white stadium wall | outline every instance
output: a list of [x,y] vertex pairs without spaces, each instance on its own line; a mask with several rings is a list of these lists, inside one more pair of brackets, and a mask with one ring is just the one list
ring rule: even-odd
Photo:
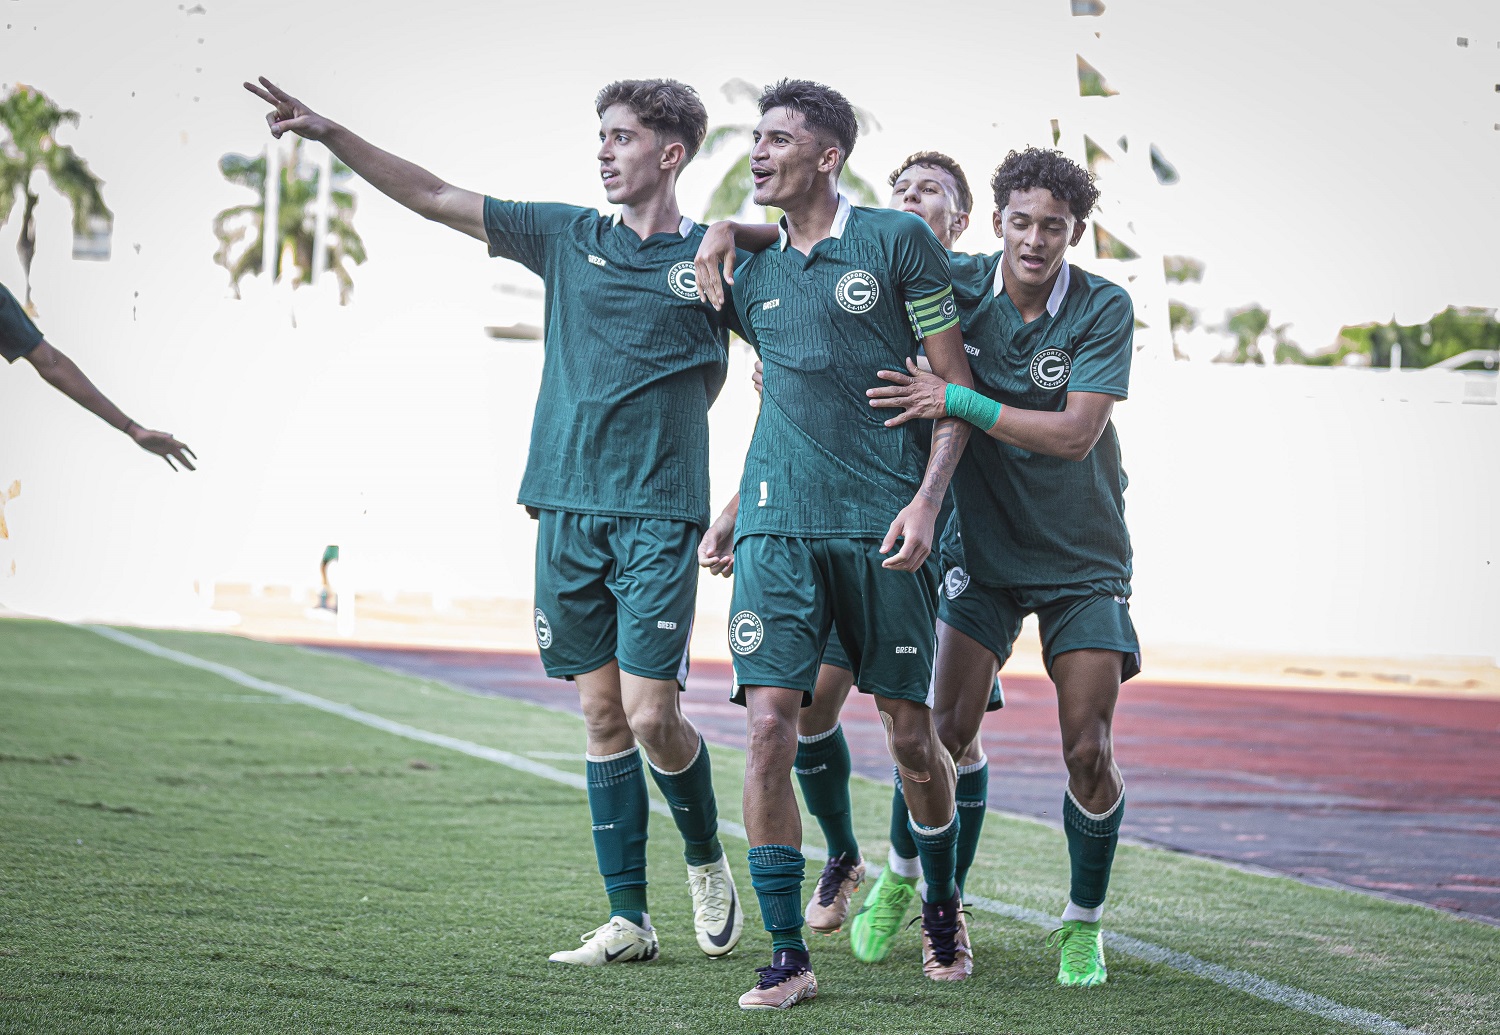
[[[131,355],[146,342],[99,340],[84,313],[60,314],[51,322],[85,370],[117,394],[137,418],[179,433],[201,454],[200,472],[175,475],[21,369],[3,371],[6,434],[0,437],[0,495],[14,479],[22,489],[5,507],[11,537],[0,541],[0,600],[15,609],[62,617],[179,624],[213,624],[193,585],[220,582],[305,586],[314,584],[323,545],[341,544],[344,588],[528,600],[535,526],[513,501],[523,467],[540,360],[537,343],[487,340],[469,318],[431,309],[336,308],[300,291],[292,328],[292,299],[213,300],[177,312],[171,334],[151,339],[152,376],[134,378]],[[1130,482],[1126,508],[1136,548],[1135,615],[1146,643],[1339,655],[1500,657],[1500,531],[1500,407],[1493,405],[1494,380],[1447,373],[1237,367],[1154,361],[1137,363],[1132,398],[1115,410]],[[746,349],[735,347],[727,386],[712,414],[715,506],[732,491],[756,411]],[[704,578],[697,638],[711,652],[728,610],[728,581]]]

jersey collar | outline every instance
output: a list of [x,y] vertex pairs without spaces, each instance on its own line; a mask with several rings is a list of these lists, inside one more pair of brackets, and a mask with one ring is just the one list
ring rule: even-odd
[[[1070,264],[1065,260],[1061,267],[1047,302],[1046,307],[1049,317],[1055,317],[1062,306],[1070,285]],[[1002,274],[1003,257],[1001,263],[997,264],[994,275],[992,297],[998,297],[1005,291]]]
[[[686,216],[682,216],[679,225],[678,232],[681,237],[686,238],[691,234],[696,225],[692,219]],[[612,228],[621,224],[622,220],[622,216],[620,212],[616,212],[612,215],[610,224]]]
[[[831,229],[831,237],[835,239],[841,239],[846,228],[852,207],[847,197],[840,192],[838,205]],[[779,242],[780,250],[785,250],[789,242],[789,232],[786,217],[783,215],[778,222]]]

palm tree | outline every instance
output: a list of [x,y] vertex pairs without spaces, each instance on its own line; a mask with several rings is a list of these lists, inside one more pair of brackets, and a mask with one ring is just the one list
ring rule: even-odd
[[[226,180],[256,192],[258,201],[225,209],[214,218],[213,231],[220,244],[213,261],[227,269],[237,299],[240,281],[246,276],[263,273],[266,155],[252,157],[230,153],[221,157],[219,167]],[[300,138],[294,138],[288,159],[279,170],[280,183],[275,280],[284,275],[290,257],[294,286],[310,281],[312,271],[318,183],[321,172],[315,163],[302,161]],[[347,304],[354,285],[345,260],[361,265],[367,258],[363,241],[352,225],[355,202],[352,193],[335,187],[330,192],[330,208],[325,245],[329,250],[327,268],[338,280],[340,304]],[[334,184],[351,175],[350,167],[334,158],[332,165]]]
[[[703,156],[710,156],[728,141],[737,140],[745,146],[715,188],[708,203],[705,219],[711,221],[732,217],[741,211],[751,196],[753,183],[749,168],[750,142],[754,126],[744,123],[717,126],[709,130],[700,149]],[[880,197],[871,185],[846,164],[840,176],[840,185],[857,205],[880,205]],[[761,97],[762,90],[743,79],[735,78],[725,83],[721,89],[729,101],[744,100],[754,103]],[[861,134],[880,129],[879,124],[869,112],[856,107],[855,112]],[[766,220],[770,222],[780,217],[778,213],[766,208]]]
[[80,118],[78,111],[62,109],[36,88],[19,84],[0,102],[0,122],[8,137],[0,142],[0,226],[8,220],[18,193],[23,199],[21,230],[17,246],[25,280],[25,308],[35,316],[30,293],[30,271],[35,252],[36,231],[34,213],[40,196],[30,187],[36,170],[42,170],[55,189],[67,198],[72,208],[75,235],[81,237],[89,233],[94,220],[109,220],[113,216],[101,197],[102,182],[72,148],[55,140],[56,130],[65,123],[77,125]]

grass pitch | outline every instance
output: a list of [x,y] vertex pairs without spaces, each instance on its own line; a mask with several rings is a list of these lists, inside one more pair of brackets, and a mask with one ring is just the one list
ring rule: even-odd
[[[1112,953],[1107,987],[1064,991],[1051,984],[1057,962],[1037,928],[981,913],[972,918],[978,970],[970,982],[942,987],[920,977],[915,928],[883,965],[855,963],[842,936],[812,942],[821,997],[785,1015],[742,1014],[733,1005],[769,952],[750,896],[745,941],[729,960],[707,961],[694,946],[679,844],[667,820],[653,815],[651,914],[662,935],[662,959],[649,965],[584,970],[546,963],[545,955],[599,923],[607,912],[592,857],[586,803],[578,789],[353,723],[108,641],[88,631],[38,622],[0,620],[0,1032],[737,1032],[1332,1032],[1360,1030],[1163,966]],[[1437,1034],[1493,1031],[1500,1012],[1500,931],[1419,908],[1245,873],[1173,853],[1122,846],[1107,921],[1110,928]],[[510,700],[481,698],[334,657],[222,636],[148,632],[150,640],[403,723],[583,772],[579,719]],[[1050,913],[1061,905],[1067,866],[1061,833],[1034,824],[990,816],[970,892]],[[888,788],[856,779],[857,822],[870,858],[883,858]],[[714,748],[721,815],[737,821],[742,756]],[[750,895],[742,842],[725,838],[743,893]]]

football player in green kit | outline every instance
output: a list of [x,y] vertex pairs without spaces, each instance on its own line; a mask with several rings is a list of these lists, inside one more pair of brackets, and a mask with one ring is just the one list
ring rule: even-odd
[[705,138],[707,114],[695,91],[673,80],[627,80],[606,86],[595,100],[600,122],[599,171],[607,199],[621,208],[617,217],[570,205],[506,202],[457,188],[411,163],[380,150],[264,80],[245,87],[269,103],[273,136],[288,131],[322,142],[366,181],[412,211],[488,243],[490,254],[519,262],[544,279],[546,303],[545,360],[520,500],[538,520],[535,631],[548,675],[576,682],[587,730],[587,786],[596,856],[609,901],[610,917],[577,947],[552,953],[552,961],[589,966],[654,959],[659,947],[646,902],[647,789],[638,744],[684,840],[698,946],[711,957],[728,954],[740,939],[743,913],[717,831],[717,813],[706,744],[679,708],[696,595],[696,546],[708,521],[708,409],[723,383],[727,360],[726,322],[696,297],[692,260],[704,229],[680,214],[676,181]]
[[175,472],[179,463],[188,470],[195,470],[193,451],[169,433],[145,428],[130,418],[102,393],[69,357],[46,340],[15,297],[4,285],[0,283],[0,355],[10,364],[24,357],[48,383],[116,429],[126,434],[141,448],[162,457]]
[[945,570],[935,682],[938,695],[974,696],[1009,656],[1025,615],[1037,614],[1047,668],[1056,688],[1068,783],[1062,809],[1072,871],[1069,898],[1052,942],[1060,947],[1059,984],[1091,987],[1107,980],[1100,925],[1124,805],[1123,782],[1113,756],[1112,719],[1121,683],[1140,672],[1139,644],[1129,613],[1131,550],[1123,513],[1124,472],[1110,412],[1127,394],[1134,322],[1131,302],[1123,287],[1066,263],[1065,251],[1081,239],[1098,194],[1089,173],[1056,151],[1033,149],[1010,154],[994,174],[995,228],[1004,250],[954,271],[976,388],[915,368],[880,373],[891,385],[869,391],[871,406],[903,409],[889,423],[960,416],[985,434],[974,436],[953,480],[958,519],[945,532],[942,550]]
[[931,674],[937,585],[927,557],[937,515],[965,439],[950,417],[935,423],[930,451],[918,445],[914,429],[888,428],[865,405],[875,357],[913,358],[921,338],[933,369],[957,384],[968,378],[945,252],[924,222],[904,212],[852,207],[836,186],[858,131],[846,98],[821,84],[785,79],[763,93],[750,161],[755,203],[782,208],[779,242],[741,263],[732,302],[744,331],[764,365],[763,402],[737,497],[706,533],[699,556],[711,566],[736,572],[729,636],[735,656],[736,696],[747,708],[748,745],[744,816],[750,842],[750,873],[772,943],[772,963],[739,1002],[743,1009],[786,1009],[818,994],[803,929],[801,827],[792,784],[799,710],[813,692],[828,632],[836,627],[860,687],[876,695],[892,754],[901,770],[928,892],[923,908],[924,972],[938,981],[967,976],[966,937],[954,881],[957,832],[953,760],[937,736],[926,700]]
[[[852,665],[834,630],[825,649],[812,702],[799,715],[797,756],[793,767],[808,809],[824,833],[829,857],[805,910],[808,927],[823,934],[837,932],[847,920],[851,898],[865,877],[865,866],[853,827],[849,783],[853,765],[838,717],[853,685]],[[886,865],[851,927],[851,947],[856,957],[870,963],[889,954],[892,937],[905,926],[905,913],[916,894],[920,865],[897,769],[890,829],[891,849]],[[949,156],[932,150],[911,154],[889,175],[891,208],[921,216],[956,264],[972,258],[952,251],[957,239],[968,227],[973,195],[961,166]],[[956,883],[961,896],[975,853],[986,813],[988,766],[977,730],[978,719],[965,714],[976,702],[935,698],[931,698],[937,732],[957,762],[956,804],[962,810],[957,851]],[[700,288],[720,292],[718,264],[700,254]],[[1004,706],[998,677],[983,707],[991,711]],[[731,279],[735,253],[727,251],[721,256],[725,277]],[[941,534],[952,508],[950,492],[936,526]],[[968,743],[953,743],[953,731],[976,730]],[[760,391],[762,376],[757,362],[756,385]]]

